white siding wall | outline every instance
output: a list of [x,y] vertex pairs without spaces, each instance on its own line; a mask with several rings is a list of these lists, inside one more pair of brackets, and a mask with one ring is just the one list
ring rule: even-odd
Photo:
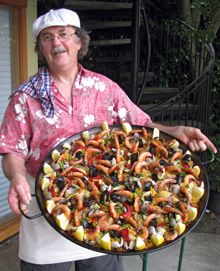
[[[12,90],[11,73],[11,63],[10,32],[10,10],[7,8],[0,7],[0,64],[0,125],[2,121],[6,107],[8,103],[8,98]],[[0,165],[0,218],[7,214],[11,212],[7,200],[7,195],[8,191],[9,183],[3,174],[2,170],[2,166]],[[0,163],[1,165],[1,156],[0,158]]]

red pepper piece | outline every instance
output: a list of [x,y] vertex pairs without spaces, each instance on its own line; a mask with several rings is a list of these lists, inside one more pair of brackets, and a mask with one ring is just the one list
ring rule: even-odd
[[51,186],[50,190],[49,188],[50,193],[51,191],[52,197],[56,197],[57,196],[55,190],[53,186]]
[[130,241],[129,236],[129,230],[127,227],[126,229],[122,229],[121,232],[123,239],[127,242],[129,242]]

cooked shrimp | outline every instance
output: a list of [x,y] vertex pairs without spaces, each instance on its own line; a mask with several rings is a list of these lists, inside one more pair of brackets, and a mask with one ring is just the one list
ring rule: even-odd
[[181,186],[180,189],[181,192],[185,195],[189,202],[191,202],[192,198],[192,194],[189,192],[185,186]]
[[149,215],[148,215],[146,219],[145,219],[143,224],[145,227],[149,227],[149,223],[154,219],[159,216],[157,215],[159,214],[153,213]]
[[111,162],[107,160],[106,160],[101,159],[97,161],[97,164],[100,164],[107,167],[111,168],[112,166]]
[[138,228],[137,222],[135,220],[132,216],[128,216],[123,219],[130,224],[135,228]]
[[85,143],[81,140],[77,140],[74,142],[74,146],[85,146]]
[[183,216],[183,213],[179,210],[173,207],[169,206],[165,206],[164,208],[163,206],[163,210],[168,213],[176,213],[182,216]]
[[103,230],[106,231],[112,231],[110,230],[120,231],[121,230],[121,226],[117,224],[114,224],[106,226]]
[[93,139],[90,140],[86,142],[86,146],[92,145],[93,147],[98,148],[99,148],[99,142],[95,140],[91,140]]
[[168,241],[172,241],[176,239],[178,235],[177,231],[173,230],[168,230],[170,231],[166,231],[164,235],[165,240]]
[[169,173],[173,174],[171,173],[177,173],[181,174],[182,172],[181,168],[177,168],[179,167],[172,165],[170,165],[166,167],[166,169]]
[[197,179],[194,175],[188,174],[186,175],[185,176],[183,182],[184,182],[184,186],[188,185],[191,181],[192,181],[196,182],[197,180]]
[[147,239],[149,234],[148,231],[147,227],[142,226],[140,230],[140,234],[137,234],[144,240],[146,240]]
[[134,201],[134,210],[135,212],[139,212],[140,208],[139,204],[140,198],[141,197],[136,197]]
[[188,217],[187,204],[182,202],[180,202],[180,208],[183,214],[183,218],[182,216],[183,222],[186,222],[184,223],[188,222]]
[[152,173],[158,174],[159,172],[163,172],[163,170],[160,164],[158,163],[160,162],[154,162],[156,161],[152,162],[148,165],[149,172],[150,171]]
[[157,156],[167,158],[168,156],[168,152],[166,148],[165,147],[161,145],[157,145],[155,148],[155,153]]
[[80,210],[83,208],[83,194],[81,193],[76,193],[75,192],[74,197],[77,201],[77,209]]
[[147,130],[143,127],[142,126],[143,137],[146,139],[148,139],[148,134]]
[[101,164],[96,164],[98,165],[95,165],[97,169],[98,169],[108,176],[109,174],[109,169]]
[[117,214],[116,209],[115,209],[113,201],[110,201],[109,204],[109,210],[113,218],[116,219],[119,217],[119,214]]
[[133,198],[133,193],[131,191],[127,190],[119,190],[114,192],[116,193],[114,194],[122,195],[120,196],[125,196],[131,198]]
[[97,218],[104,216],[106,213],[104,211],[100,210],[95,210],[97,211],[90,213],[92,214],[87,215],[92,218],[96,217]]
[[123,178],[124,165],[121,165],[119,168],[117,178],[118,176],[118,181],[121,182],[122,182]]
[[82,179],[76,177],[71,180],[72,182],[72,184],[77,184],[81,187],[79,188],[85,189],[85,184],[82,180]]
[[145,167],[146,169],[148,164],[146,161],[139,161],[141,162],[137,162],[135,166],[134,170],[136,174],[141,174],[142,173],[142,169]]
[[101,132],[96,135],[96,139],[99,140],[97,139],[102,139],[104,136],[110,132],[110,129],[107,129]]
[[91,147],[90,147],[85,151],[84,158],[85,162],[89,161],[88,160],[88,157],[92,155],[93,154],[101,153],[102,151],[99,149]]
[[88,240],[92,241],[96,241],[96,240],[100,235],[100,227],[98,226],[97,225],[94,231],[91,230],[87,232],[87,236],[86,234]]
[[137,153],[139,145],[139,141],[138,141],[134,143],[132,147],[132,153]]
[[182,157],[182,151],[177,151],[179,152],[175,152],[173,156],[172,156],[170,161],[172,164],[175,160],[183,158]]
[[149,152],[143,152],[138,156],[138,160],[139,162],[142,161],[146,160],[146,158],[148,158],[152,157],[152,154]]
[[79,216],[79,212],[76,208],[73,214],[73,218],[75,226],[77,226],[77,227],[81,225]]

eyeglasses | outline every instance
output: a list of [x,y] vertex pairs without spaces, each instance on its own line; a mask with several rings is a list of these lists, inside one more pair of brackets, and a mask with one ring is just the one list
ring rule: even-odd
[[51,42],[56,38],[57,38],[62,42],[64,42],[70,40],[71,36],[76,35],[76,33],[72,33],[63,32],[59,33],[57,35],[47,34],[46,34],[41,37],[41,41],[46,44],[46,43],[50,43]]

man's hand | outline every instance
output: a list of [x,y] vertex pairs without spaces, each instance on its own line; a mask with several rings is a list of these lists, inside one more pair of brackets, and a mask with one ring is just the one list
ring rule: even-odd
[[18,203],[20,202],[21,209],[25,212],[27,212],[27,206],[29,203],[31,199],[30,191],[30,187],[27,181],[26,176],[26,170],[25,163],[24,159],[21,158],[14,154],[5,154],[2,161],[3,169],[5,175],[11,183],[10,186],[8,194],[8,201],[11,208],[14,213],[18,214],[20,213]]
[[11,181],[11,182],[8,194],[8,200],[10,207],[14,213],[19,214],[20,212],[19,207],[18,205],[20,200],[20,206],[22,210],[26,213],[28,211],[27,208],[28,205],[31,199],[30,190],[29,184],[28,184],[26,179],[22,176],[20,176],[15,180]]
[[200,129],[192,127],[186,126],[165,126],[155,123],[151,123],[150,126],[152,128],[157,128],[162,131],[167,133],[179,140],[183,142],[184,144],[188,145],[191,150],[194,151],[204,151],[207,149],[207,145],[214,153],[217,153],[217,150],[213,143],[202,133]]

